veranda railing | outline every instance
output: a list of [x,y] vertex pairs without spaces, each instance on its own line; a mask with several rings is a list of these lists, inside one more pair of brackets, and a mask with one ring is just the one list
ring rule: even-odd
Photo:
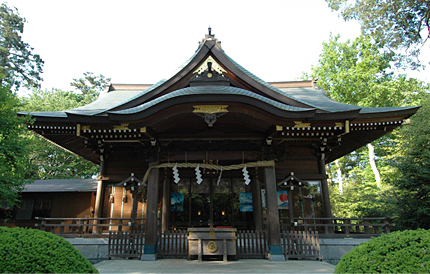
[[100,236],[105,232],[115,230],[122,231],[124,230],[129,231],[133,229],[145,231],[146,219],[144,218],[136,218],[134,224],[131,224],[132,218],[43,218],[35,217],[40,222],[35,225],[36,227],[42,230],[51,232],[55,234],[66,235],[70,234],[74,235],[78,234],[83,236],[96,234]]
[[396,225],[393,222],[394,218],[390,217],[382,217],[378,218],[372,217],[374,218],[295,218],[291,221],[287,218],[281,218],[281,225],[284,231],[318,231],[321,238],[322,237],[365,237],[378,236],[385,233],[390,233],[391,227]]

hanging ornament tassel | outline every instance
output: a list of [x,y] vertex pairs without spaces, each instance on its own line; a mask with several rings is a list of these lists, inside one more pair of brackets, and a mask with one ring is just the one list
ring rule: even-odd
[[246,168],[246,164],[243,169],[242,169],[245,182],[246,185],[249,185],[250,183],[249,173],[248,172]]
[[195,171],[197,183],[198,184],[200,185],[201,184],[203,180],[202,181],[201,173],[199,165],[199,163],[195,169]]
[[172,166],[173,175],[175,184],[178,184],[180,180],[180,179],[177,167],[177,162],[173,168]]
[[220,174],[217,181],[217,185],[218,187],[222,176],[222,173],[223,169],[221,165],[221,167]]

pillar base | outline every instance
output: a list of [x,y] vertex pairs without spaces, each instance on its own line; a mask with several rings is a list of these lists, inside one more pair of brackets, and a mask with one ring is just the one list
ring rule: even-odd
[[144,245],[143,252],[144,254],[141,255],[141,261],[156,261],[157,258],[156,247],[155,245]]
[[141,259],[141,261],[156,261],[157,259],[157,254],[142,254]]
[[272,262],[285,262],[286,260],[284,255],[273,255],[269,253],[268,256],[268,260]]
[[269,245],[269,252],[268,257],[269,261],[278,262],[286,262],[285,257],[283,253],[283,249],[281,245]]

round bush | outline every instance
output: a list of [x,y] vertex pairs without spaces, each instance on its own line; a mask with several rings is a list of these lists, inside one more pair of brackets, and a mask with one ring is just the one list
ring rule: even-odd
[[342,257],[335,269],[335,273],[430,273],[430,230],[419,229],[415,230],[397,231],[374,238],[370,241],[359,245]]
[[67,241],[60,237],[50,233],[33,229],[0,227],[0,273],[99,273],[84,256]]

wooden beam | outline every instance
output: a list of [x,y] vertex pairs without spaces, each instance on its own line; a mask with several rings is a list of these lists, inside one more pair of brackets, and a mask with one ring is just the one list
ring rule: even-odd
[[150,139],[157,139],[158,137],[157,133],[149,127],[142,127],[141,129],[140,127],[140,132],[142,133]]

